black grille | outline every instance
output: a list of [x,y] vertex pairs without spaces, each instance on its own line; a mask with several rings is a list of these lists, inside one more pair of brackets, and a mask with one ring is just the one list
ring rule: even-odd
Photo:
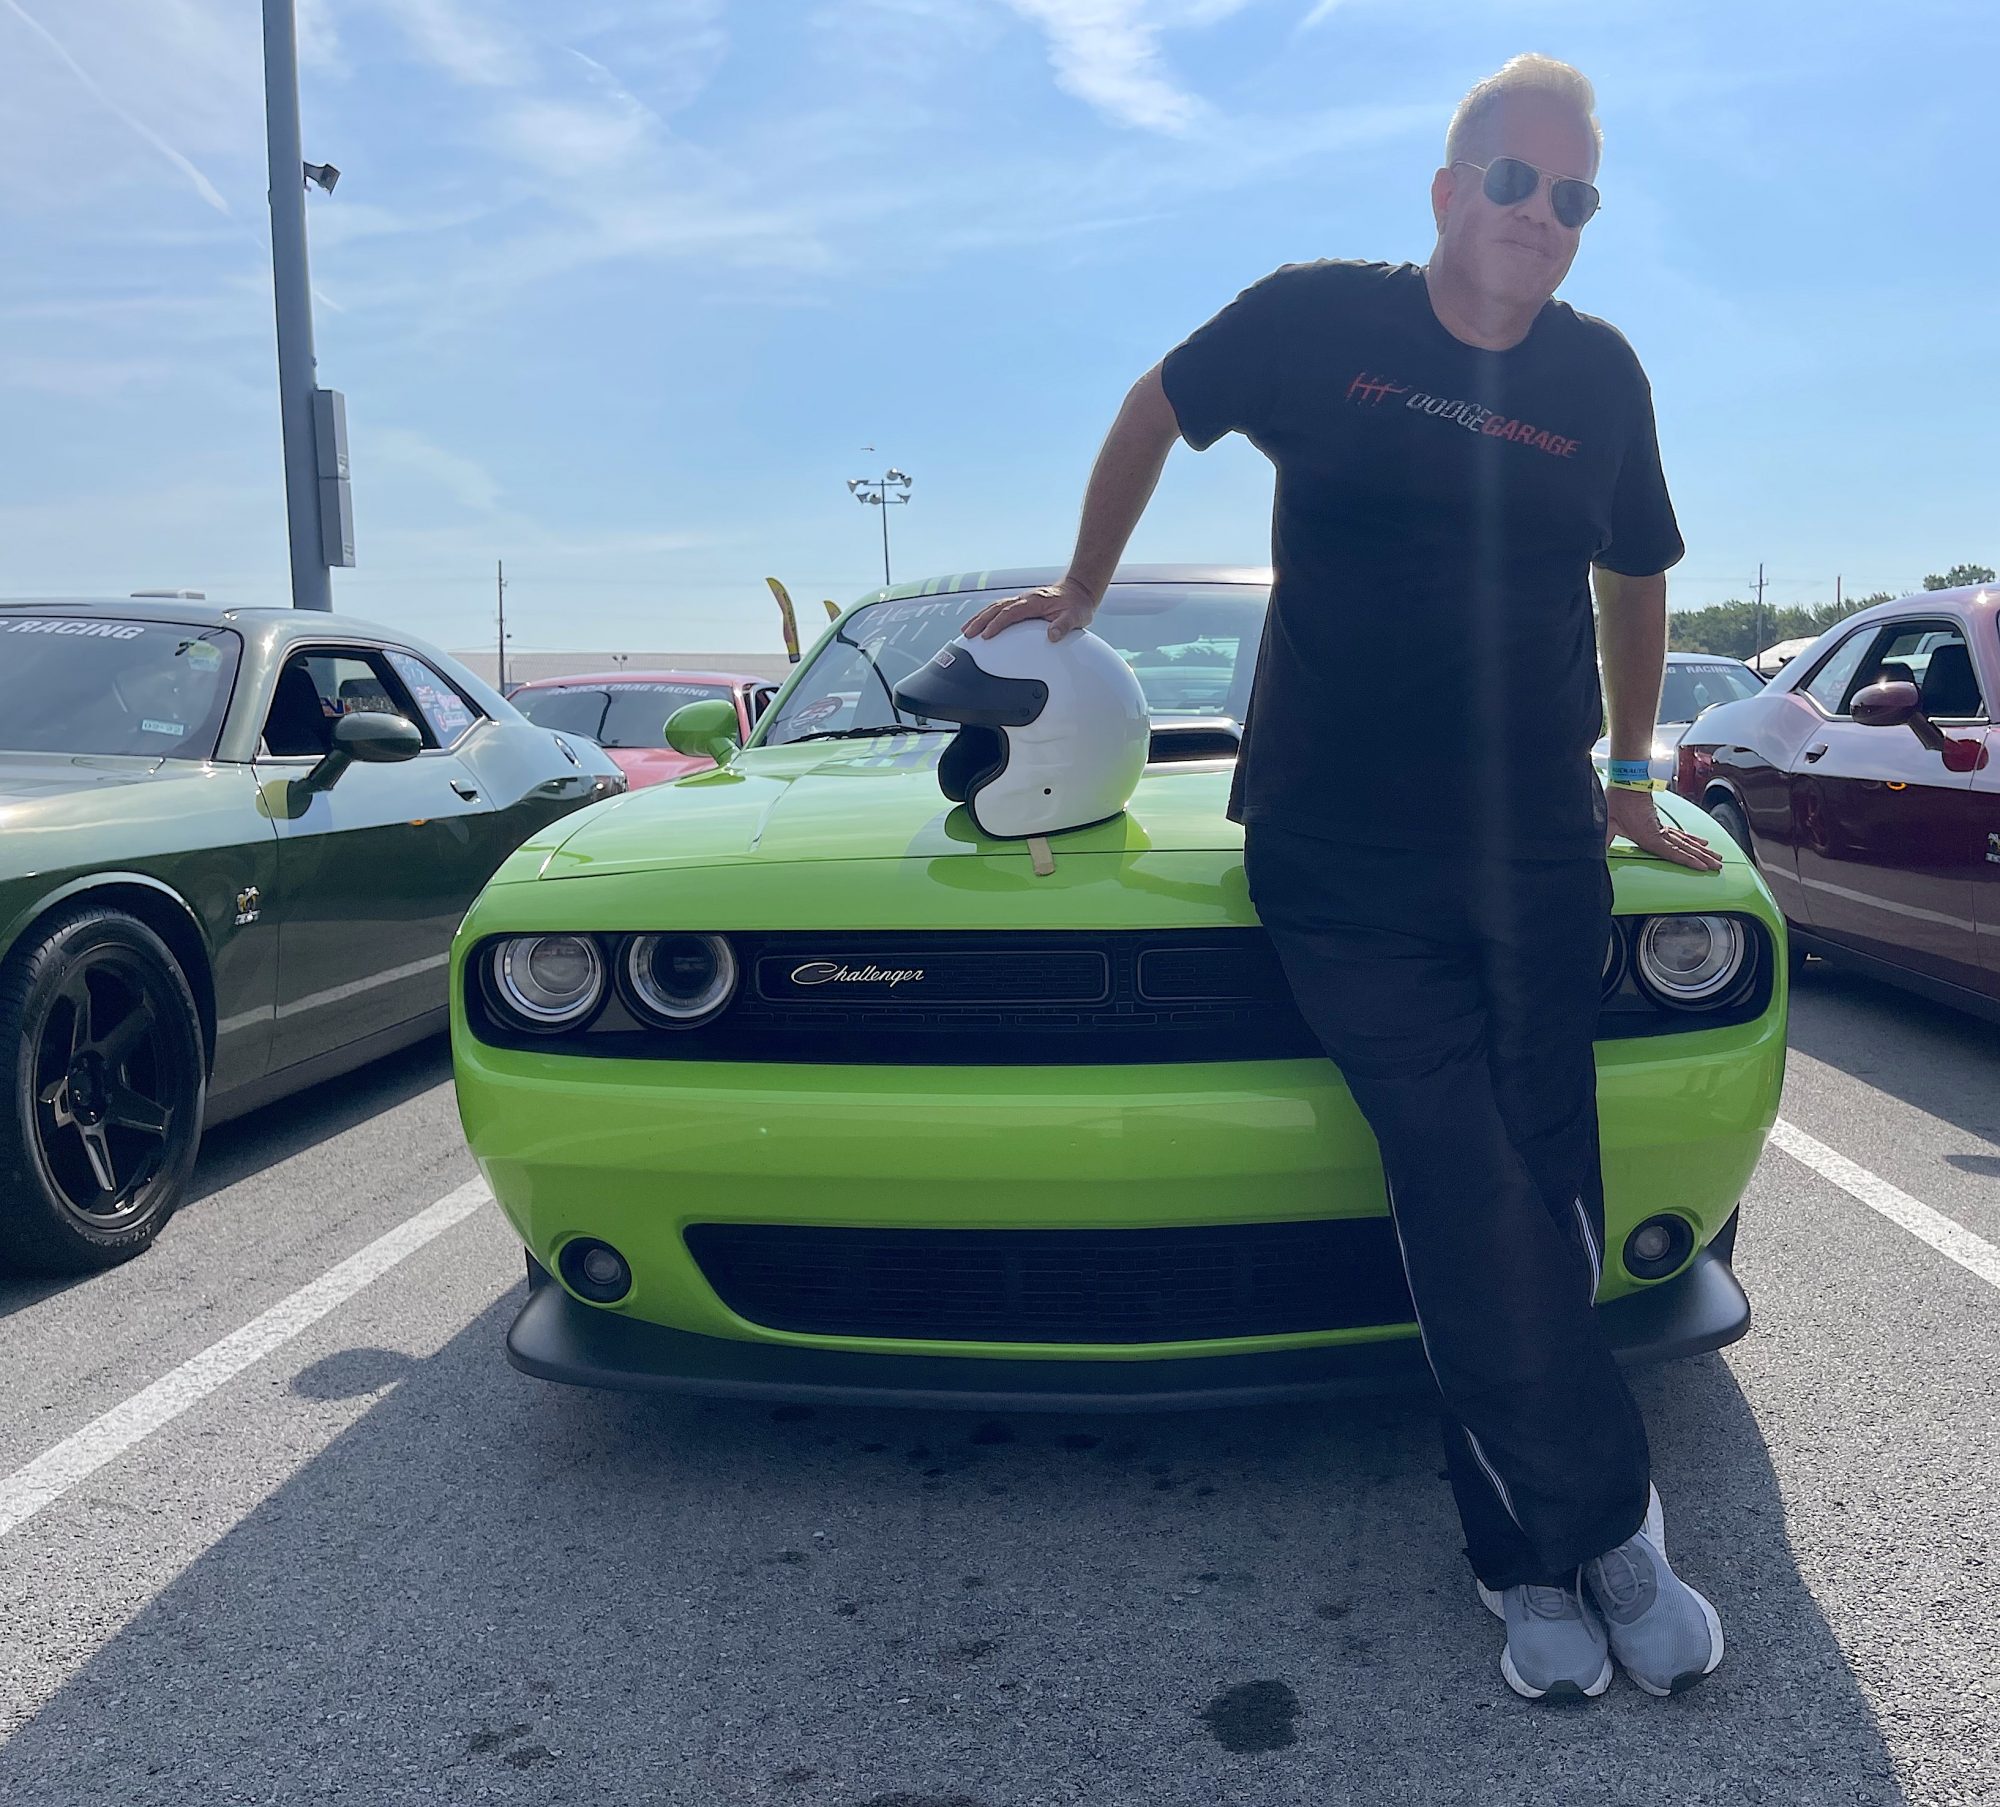
[[467,987],[467,1011],[481,1039],[554,1052],[616,1057],[880,1065],[1121,1065],[1314,1056],[1321,1050],[1291,1001],[1274,953],[1261,929],[1201,932],[734,933],[730,937],[746,981],[729,1007],[706,1025],[658,1030],[639,1021],[615,998],[585,1031],[541,1038],[511,1028],[490,1013],[479,985]]
[[1365,1219],[1118,1231],[1084,1230],[957,1231],[703,1224],[685,1230],[687,1248],[724,1304],[746,1320],[775,1329],[818,1335],[971,1342],[1113,1344],[1206,1340],[1403,1324],[1413,1316],[1392,1227],[1386,1217]]
[[766,1003],[825,1011],[880,1007],[885,1001],[920,1009],[941,1007],[1102,1004],[1110,995],[1110,962],[1104,951],[1057,947],[1026,951],[971,947],[938,947],[936,942],[885,945],[871,941],[868,950],[849,959],[765,953],[755,968],[757,996]]
[[[691,1027],[658,1028],[636,1017],[615,994],[586,1028],[544,1037],[495,1016],[480,983],[467,985],[464,1003],[473,1032],[486,1043],[592,1057],[869,1065],[1122,1065],[1308,1058],[1322,1050],[1293,1003],[1276,953],[1262,928],[1195,931],[1007,932],[733,932],[728,935],[744,977],[740,992],[713,1020]],[[1670,1033],[1750,1021],[1770,1004],[1771,964],[1765,931],[1746,917],[1756,953],[1740,995],[1714,1011],[1665,1010],[1645,996],[1622,958],[1606,993],[1597,1029],[1600,1040]],[[610,969],[619,968],[619,936],[598,936]],[[467,970],[476,972],[487,951],[482,943]]]

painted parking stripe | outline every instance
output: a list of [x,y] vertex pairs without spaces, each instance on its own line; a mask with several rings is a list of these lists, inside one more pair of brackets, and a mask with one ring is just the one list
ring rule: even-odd
[[368,1285],[492,1199],[484,1181],[471,1181],[445,1196],[81,1429],[0,1482],[0,1538],[8,1534],[103,1467],[364,1289]]
[[2000,1288],[2000,1249],[1827,1146],[1781,1118],[1773,1125],[1770,1142],[1833,1184],[1996,1288]]

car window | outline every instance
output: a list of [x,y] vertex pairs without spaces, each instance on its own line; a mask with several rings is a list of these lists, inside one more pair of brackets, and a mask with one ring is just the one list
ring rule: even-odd
[[1860,687],[1856,680],[1864,659],[1877,638],[1876,630],[1864,629],[1851,635],[1828,654],[1801,689],[1828,715],[1844,715],[1853,690]]
[[222,729],[241,654],[241,639],[232,631],[181,624],[79,616],[0,616],[0,750],[78,755],[128,755],[200,761],[213,757]]
[[388,661],[410,695],[438,747],[452,747],[484,714],[428,663],[406,652],[390,651]]
[[[1154,717],[1223,716],[1242,721],[1264,623],[1268,592],[1262,584],[1115,584],[1108,590],[1091,627],[1133,667]],[[841,729],[928,725],[894,707],[893,688],[938,653],[981,608],[1014,592],[993,590],[880,600],[850,608],[792,687],[783,704],[761,723],[758,745],[778,745]]]
[[599,737],[610,700],[608,691],[601,687],[564,686],[518,690],[510,699],[529,720],[546,728],[579,735],[595,740]]
[[606,748],[633,749],[666,747],[664,724],[673,713],[691,703],[716,700],[735,703],[732,686],[672,681],[635,682],[608,685],[609,701],[604,714],[602,732],[594,737]]
[[1868,659],[1866,681],[1902,681],[1917,684],[1922,712],[1936,719],[1979,719],[1985,716],[1985,706],[1970,649],[1961,626],[1931,621],[1894,623],[1883,630]]
[[264,728],[265,751],[276,757],[321,757],[331,748],[333,723],[343,714],[382,713],[400,716],[422,729],[384,669],[373,656],[355,650],[294,653],[281,672]]
[[1734,661],[1718,660],[1712,663],[1670,662],[1666,667],[1657,719],[1661,724],[1691,722],[1709,707],[1753,695],[1763,687],[1758,677],[1745,666]]

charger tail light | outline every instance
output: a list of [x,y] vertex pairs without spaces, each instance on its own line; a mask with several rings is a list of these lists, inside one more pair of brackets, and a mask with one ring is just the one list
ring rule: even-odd
[[1673,783],[1674,792],[1691,801],[1699,804],[1715,769],[1713,756],[1707,749],[1690,746],[1684,740],[1678,748],[1676,771]]

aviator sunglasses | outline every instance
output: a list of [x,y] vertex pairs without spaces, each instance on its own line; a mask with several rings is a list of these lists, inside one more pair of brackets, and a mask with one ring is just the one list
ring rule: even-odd
[[1579,230],[1599,209],[1602,200],[1595,185],[1581,179],[1553,176],[1518,158],[1498,157],[1486,166],[1459,159],[1466,166],[1483,173],[1482,191],[1488,200],[1498,206],[1514,206],[1530,197],[1545,179],[1548,183],[1550,207],[1555,219],[1568,230]]

